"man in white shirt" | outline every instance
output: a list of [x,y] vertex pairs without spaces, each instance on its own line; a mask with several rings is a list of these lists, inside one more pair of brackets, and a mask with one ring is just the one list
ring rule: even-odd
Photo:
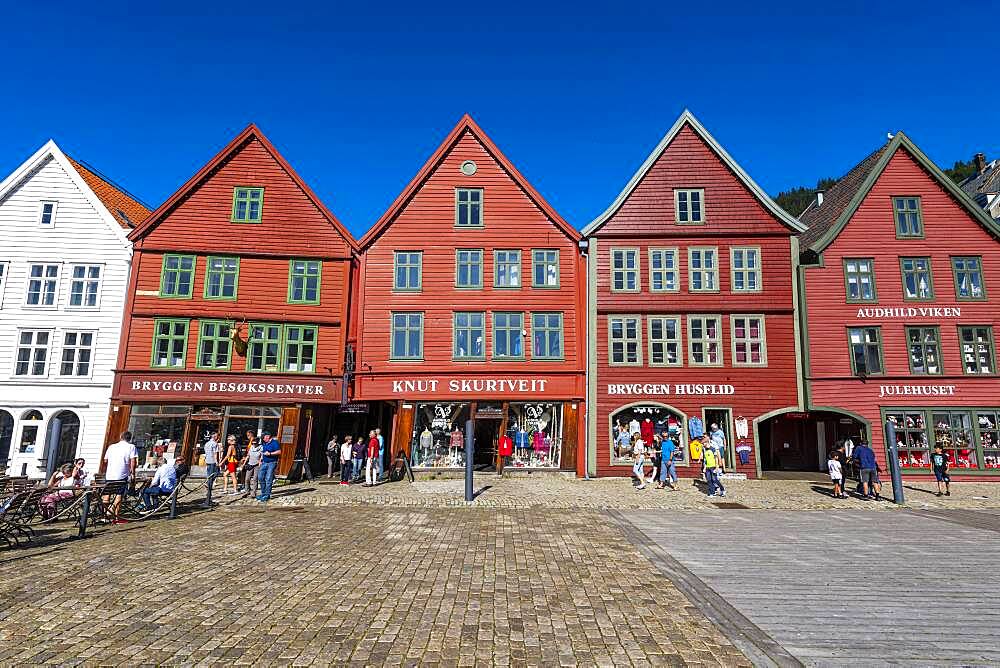
[[[138,459],[137,449],[132,442],[133,434],[127,430],[122,436],[120,441],[107,447],[104,458],[105,464],[105,478],[107,482],[123,481],[124,485],[123,493],[127,493],[128,481],[134,474]],[[110,502],[110,508],[114,524],[122,523],[119,516],[123,496],[117,493]],[[110,500],[105,497],[105,504]]]
[[214,480],[219,474],[219,464],[220,446],[218,442],[219,433],[212,433],[209,439],[204,445],[203,449],[204,451],[206,467],[206,473],[209,480],[209,485],[214,484]]

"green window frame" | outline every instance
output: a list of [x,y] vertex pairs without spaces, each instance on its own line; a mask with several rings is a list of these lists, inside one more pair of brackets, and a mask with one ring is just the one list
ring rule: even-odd
[[765,316],[761,314],[730,314],[732,350],[732,362],[733,366],[750,367],[767,367],[767,357]]
[[423,359],[424,320],[424,312],[392,312],[390,316],[390,359],[398,361],[419,361]]
[[899,257],[901,273],[903,297],[904,301],[930,301],[934,299],[931,257]]
[[484,192],[482,188],[457,188],[455,192],[456,213],[455,218],[455,226],[462,228],[484,228],[483,215],[483,198]]
[[898,196],[892,198],[894,216],[897,239],[914,238],[924,238],[924,233],[922,217],[921,200],[920,196]]
[[731,267],[731,290],[735,293],[757,293],[762,291],[761,247],[757,246],[745,246],[743,247],[731,247],[730,251]]
[[850,304],[855,303],[876,303],[878,300],[874,264],[874,258],[844,258],[843,262],[846,303]]
[[522,285],[521,251],[517,249],[496,249],[494,253],[494,287],[504,289],[519,289]]
[[269,372],[273,373],[278,371],[281,357],[282,328],[281,324],[256,322],[249,325],[248,332],[248,341],[246,359],[246,370],[252,372]]
[[689,292],[719,292],[719,259],[718,247],[689,247],[688,255]]
[[205,300],[235,301],[237,297],[240,261],[238,257],[226,256],[209,256],[206,260],[206,268],[204,294]]
[[287,303],[292,304],[307,304],[316,305],[320,303],[320,292],[322,268],[322,261],[316,260],[292,259],[289,263],[289,279]]
[[454,312],[453,317],[453,360],[485,360],[486,336],[485,320],[486,322],[485,312]]
[[640,272],[639,253],[639,248],[612,248],[610,252],[611,266],[611,292],[639,292],[641,289],[639,276]]
[[532,249],[532,288],[556,289],[560,287],[559,249]]
[[179,254],[167,254],[163,256],[161,269],[160,290],[159,296],[163,298],[172,298],[189,299],[193,297],[193,289],[197,262],[195,255]]
[[673,248],[650,248],[649,256],[650,292],[679,292],[679,271],[678,248]]
[[910,373],[914,375],[943,375],[943,369],[941,356],[940,335],[939,326],[907,326],[905,330],[909,362]]
[[525,359],[524,344],[524,312],[493,312],[493,359],[498,360],[521,360]]
[[996,371],[996,361],[993,332],[992,327],[987,325],[960,325],[958,328],[960,351],[962,362],[963,373],[967,375],[993,375]]
[[282,371],[288,373],[315,373],[315,364],[318,339],[318,326],[284,325],[283,330],[283,352],[281,366]]
[[532,360],[562,360],[564,356],[563,339],[563,312],[540,312],[532,314]]
[[229,370],[231,365],[232,335],[232,322],[216,320],[200,320],[199,325],[199,332],[196,367],[200,369],[210,369]]
[[264,196],[264,188],[258,187],[236,186],[233,192],[233,202],[231,222],[236,223],[250,223],[254,224],[262,222],[262,212]]
[[647,323],[649,350],[649,366],[683,366],[682,333],[681,317],[677,316],[647,316]]
[[394,278],[393,291],[398,292],[420,292],[422,288],[422,251],[394,251]]
[[921,408],[915,409],[899,409],[893,408],[885,410],[883,424],[887,421],[892,421],[895,425],[898,458],[901,467],[916,469],[930,467],[931,442],[927,425],[926,410]]
[[951,264],[955,289],[956,299],[960,301],[981,301],[987,298],[983,272],[982,256],[952,256]]
[[483,285],[483,249],[457,249],[455,255],[456,260],[455,283],[456,288],[467,289],[481,289]]
[[642,366],[642,318],[638,315],[616,315],[608,317],[608,356],[609,366]]
[[704,198],[704,189],[674,189],[675,209],[675,220],[676,224],[697,225],[705,224]]
[[880,325],[872,327],[855,327],[847,328],[852,376],[880,376],[885,374],[881,329]]
[[150,367],[155,368],[185,368],[186,362],[186,352],[189,332],[190,320],[184,319],[159,318],[154,320],[154,327]]
[[688,357],[690,366],[709,367],[723,366],[722,334],[721,315],[697,315],[688,315]]

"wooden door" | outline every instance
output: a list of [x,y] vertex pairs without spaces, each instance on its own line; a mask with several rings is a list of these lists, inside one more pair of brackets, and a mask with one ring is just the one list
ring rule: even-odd
[[395,432],[389,447],[393,458],[401,451],[405,452],[407,457],[411,457],[411,451],[415,413],[413,404],[402,404],[395,421]]
[[301,407],[297,406],[283,407],[278,430],[277,438],[281,448],[276,475],[286,476],[290,470],[295,458],[300,436]]
[[567,402],[563,405],[563,440],[561,452],[560,470],[576,471],[577,465],[578,431],[578,404]]

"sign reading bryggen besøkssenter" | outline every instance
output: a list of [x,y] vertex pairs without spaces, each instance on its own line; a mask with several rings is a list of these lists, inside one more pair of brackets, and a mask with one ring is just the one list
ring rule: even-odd
[[132,374],[127,373],[116,376],[115,398],[132,401],[155,400],[184,401],[244,401],[256,403],[275,400],[322,402],[338,402],[341,398],[339,379],[303,376],[270,376],[207,374],[166,375],[162,374]]

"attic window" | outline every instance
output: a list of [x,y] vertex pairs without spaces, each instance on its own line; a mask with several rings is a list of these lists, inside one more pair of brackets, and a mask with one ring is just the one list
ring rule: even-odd
[[678,189],[674,191],[675,195],[675,219],[678,224],[704,224],[704,189]]
[[53,227],[55,222],[56,208],[58,204],[54,201],[42,201],[40,204],[39,221],[39,225],[43,227]]
[[897,238],[922,238],[924,235],[922,221],[921,201],[920,197],[893,197],[893,204],[896,226]]
[[257,187],[236,187],[234,190],[232,216],[231,221],[238,223],[258,223],[262,222],[262,209],[264,189]]

